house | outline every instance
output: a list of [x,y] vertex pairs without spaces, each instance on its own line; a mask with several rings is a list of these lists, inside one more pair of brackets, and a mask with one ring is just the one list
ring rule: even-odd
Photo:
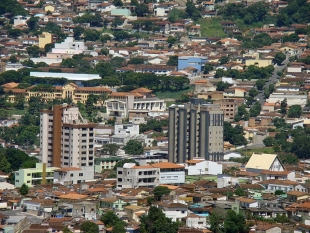
[[191,228],[202,229],[206,229],[207,227],[207,221],[206,217],[197,215],[195,214],[189,214],[187,217],[183,218],[182,222],[185,222],[186,226],[186,227]]
[[282,163],[276,154],[257,154],[253,153],[251,157],[247,163],[245,167],[246,171],[257,173],[261,173],[263,170],[274,171],[284,171],[284,167]]
[[187,67],[191,66],[195,68],[200,72],[203,71],[204,67],[208,60],[208,58],[204,56],[179,56],[178,59],[178,70],[181,70]]
[[187,175],[194,175],[211,174],[215,175],[220,174],[222,174],[222,165],[217,163],[218,162],[208,161],[207,160],[200,158],[195,158],[191,160],[189,160],[186,162],[186,166],[185,168],[187,172]]
[[224,90],[223,94],[224,98],[243,98],[245,97],[246,91],[244,89],[238,88],[228,88]]
[[188,206],[185,204],[173,202],[160,202],[155,204],[158,208],[162,209],[162,211],[168,219],[169,218],[174,222],[178,221],[182,221],[182,219],[188,215]]
[[122,200],[123,199],[113,198],[102,198],[104,199],[100,199],[100,207],[103,208],[122,210],[124,210],[124,208],[128,203]]
[[258,201],[254,199],[242,197],[236,199],[236,204],[238,204],[240,208],[246,208],[244,209],[253,208],[257,208],[258,206]]
[[258,183],[264,186],[266,190],[273,191],[281,190],[284,192],[288,192],[296,189],[294,188],[300,183],[288,180],[283,180],[274,179],[270,180],[265,180]]
[[170,33],[174,33],[183,32],[185,31],[185,25],[181,23],[174,23],[170,24]]
[[54,180],[53,182],[57,184],[67,185],[72,184],[79,184],[83,182],[89,181],[93,181],[94,179],[94,172],[92,167],[83,167],[79,168],[75,167],[65,167],[58,169],[54,170]]
[[94,165],[95,173],[100,173],[104,170],[106,169],[108,170],[112,170],[115,166],[118,161],[122,159],[121,158],[116,156],[112,156],[110,157],[95,157],[95,161]]
[[50,32],[44,32],[40,35],[39,36],[39,46],[40,48],[44,48],[46,44],[54,43],[56,42],[58,37],[57,36],[57,35],[49,33]]
[[134,163],[125,163],[123,167],[117,169],[117,188],[120,189],[125,188],[148,187],[154,187],[160,184],[180,184],[185,183],[185,167],[181,165],[174,164],[169,162],[162,162],[143,166],[138,166]]
[[160,3],[162,4],[158,4],[154,5],[153,11],[155,16],[156,15],[158,17],[168,16],[169,12],[173,9],[173,5],[169,3]]
[[308,193],[303,192],[299,191],[293,191],[295,190],[287,192],[287,198],[289,202],[296,202],[301,200],[308,199],[310,196],[310,194]]
[[36,163],[36,167],[35,168],[21,169],[15,172],[15,186],[19,188],[20,187],[25,183],[28,187],[32,187],[39,184],[53,184],[54,175],[54,171],[60,168],[55,167],[47,167],[47,165],[42,163]]

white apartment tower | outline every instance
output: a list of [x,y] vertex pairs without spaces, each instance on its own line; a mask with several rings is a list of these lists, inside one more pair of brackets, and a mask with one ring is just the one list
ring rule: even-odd
[[91,123],[86,123],[79,112],[78,107],[72,107],[66,104],[62,105],[55,105],[52,110],[44,109],[40,111],[40,155],[42,158],[42,162],[47,164],[48,166],[59,167],[94,167],[94,129],[97,124]]

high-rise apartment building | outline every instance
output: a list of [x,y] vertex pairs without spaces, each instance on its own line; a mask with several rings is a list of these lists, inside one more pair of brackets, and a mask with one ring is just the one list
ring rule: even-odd
[[42,162],[47,164],[48,166],[59,167],[94,167],[94,129],[97,124],[91,123],[86,123],[79,112],[78,107],[72,107],[66,104],[62,105],[55,105],[52,110],[43,109],[40,113],[40,154],[42,158]]
[[218,105],[207,103],[202,99],[192,99],[191,102],[183,105],[172,105],[169,109],[169,130],[168,134],[169,138],[168,154],[170,162],[174,162],[183,163],[195,157],[199,157],[213,161],[219,161],[223,159],[223,123],[224,116],[219,104]]

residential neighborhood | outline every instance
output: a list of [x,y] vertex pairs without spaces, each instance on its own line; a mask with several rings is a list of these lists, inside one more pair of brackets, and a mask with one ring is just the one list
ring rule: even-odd
[[143,0],[0,0],[0,232],[7,233],[223,233],[310,233],[310,142],[310,2],[305,0],[263,1]]

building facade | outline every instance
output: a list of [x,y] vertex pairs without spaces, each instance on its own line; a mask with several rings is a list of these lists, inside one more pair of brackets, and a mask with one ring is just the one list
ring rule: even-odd
[[11,103],[15,103],[17,97],[24,97],[27,103],[31,97],[41,96],[44,100],[49,101],[56,99],[71,99],[74,104],[80,103],[78,102],[85,104],[90,94],[95,95],[100,97],[97,102],[97,106],[104,106],[104,98],[112,92],[109,88],[105,87],[81,87],[73,83],[69,83],[63,86],[57,86],[45,88],[41,88],[34,86],[25,89],[13,88],[4,88],[5,91],[9,93],[7,101]]
[[54,175],[54,171],[58,169],[58,167],[47,167],[46,164],[40,163],[36,163],[36,167],[34,168],[21,169],[17,171],[13,172],[15,173],[15,187],[19,188],[20,187],[24,184],[25,184],[29,187],[33,187],[34,185],[43,184],[53,184]]
[[86,123],[83,119],[77,107],[72,107],[66,104],[61,105],[55,105],[52,110],[43,109],[40,113],[40,155],[43,162],[48,164],[48,166],[63,167],[81,167],[94,166],[94,129],[97,124],[90,123]]
[[168,133],[169,141],[168,151],[169,155],[168,160],[172,162],[184,163],[188,160],[198,157],[213,161],[219,161],[223,159],[223,129],[224,115],[219,105],[210,104],[206,104],[203,99],[192,99],[191,103],[187,103],[183,105],[172,105],[169,109],[169,129]]
[[196,68],[199,72],[203,71],[204,67],[208,60],[208,58],[207,57],[197,56],[180,56],[178,59],[178,70],[181,70],[187,67],[191,67],[189,66]]
[[150,187],[155,187],[161,184],[172,184],[179,185],[185,183],[185,167],[181,165],[174,164],[169,162],[162,162],[143,166],[138,166],[134,163],[127,163],[122,167],[117,169],[117,189],[127,188]]

